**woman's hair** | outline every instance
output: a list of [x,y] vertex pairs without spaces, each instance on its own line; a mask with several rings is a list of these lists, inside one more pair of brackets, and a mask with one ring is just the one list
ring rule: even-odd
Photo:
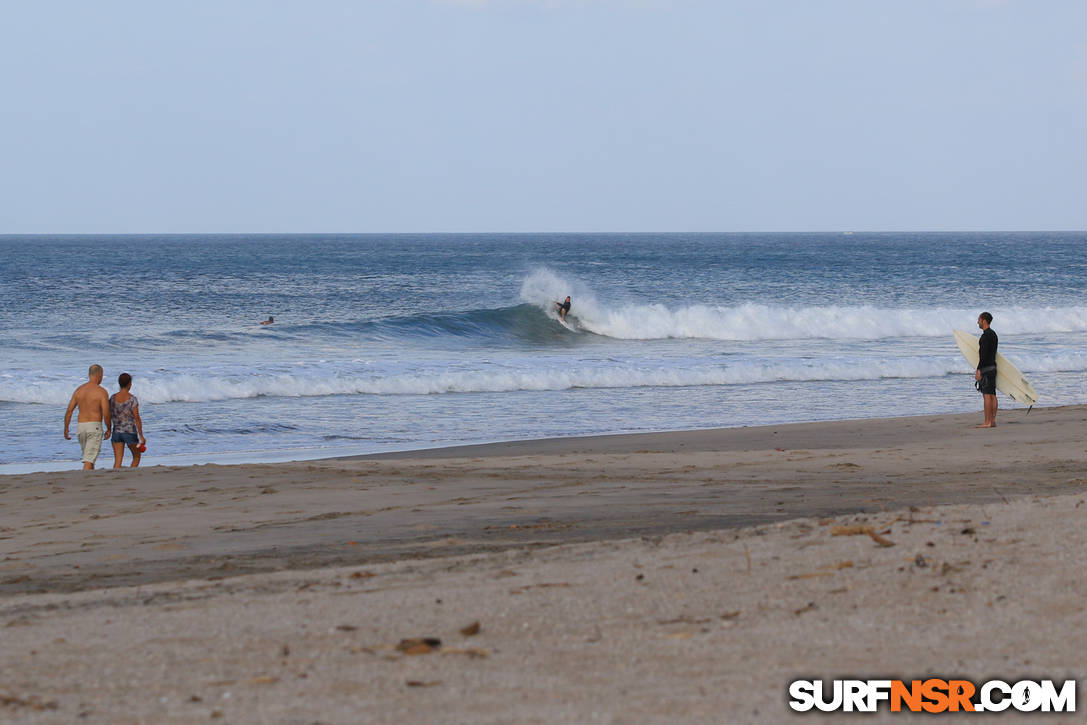
[[118,378],[118,383],[121,389],[127,389],[131,384],[132,380],[132,376],[126,372],[120,374]]

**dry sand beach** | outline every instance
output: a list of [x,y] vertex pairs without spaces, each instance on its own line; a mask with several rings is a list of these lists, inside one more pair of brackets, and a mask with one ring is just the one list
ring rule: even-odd
[[[14,722],[539,723],[774,722],[788,718],[787,685],[794,678],[959,676],[968,679],[1081,679],[1087,663],[1087,579],[1081,570],[1087,537],[1087,406],[1003,411],[995,431],[974,430],[980,414],[803,424],[741,429],[535,441],[301,463],[32,474],[0,477],[0,720]],[[835,536],[836,526],[866,525],[874,535]],[[1076,715],[1049,715],[1046,722],[1072,722]],[[884,712],[875,720],[911,720]]]

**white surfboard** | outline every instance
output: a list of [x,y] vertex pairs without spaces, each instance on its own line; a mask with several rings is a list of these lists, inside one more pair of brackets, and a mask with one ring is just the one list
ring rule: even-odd
[[[1016,367],[998,352],[996,356],[997,373],[996,386],[998,390],[1024,405],[1031,407],[1036,404],[1038,397],[1033,387]],[[979,360],[979,338],[967,332],[959,330],[954,330],[954,335],[959,348],[970,365],[976,370]]]

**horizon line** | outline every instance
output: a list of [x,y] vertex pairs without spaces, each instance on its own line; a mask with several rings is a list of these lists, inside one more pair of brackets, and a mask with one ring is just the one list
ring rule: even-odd
[[626,230],[592,231],[583,230],[559,231],[481,231],[477,230],[465,231],[211,231],[177,232],[166,231],[132,232],[0,232],[0,238],[55,236],[295,236],[324,236],[437,235],[605,235],[627,234],[636,235],[685,234],[831,234],[851,235],[856,234],[951,234],[955,233],[974,234],[1055,233],[1065,234],[1087,233],[1087,229],[812,229],[808,230],[735,230],[731,231],[689,230],[661,230],[639,231]]

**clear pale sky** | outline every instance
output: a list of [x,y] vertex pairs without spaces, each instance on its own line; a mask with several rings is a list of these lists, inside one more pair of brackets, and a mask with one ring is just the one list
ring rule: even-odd
[[0,233],[954,230],[1085,230],[1087,226],[1087,5],[1083,0],[475,0],[219,0],[190,2],[9,0],[0,7]]

